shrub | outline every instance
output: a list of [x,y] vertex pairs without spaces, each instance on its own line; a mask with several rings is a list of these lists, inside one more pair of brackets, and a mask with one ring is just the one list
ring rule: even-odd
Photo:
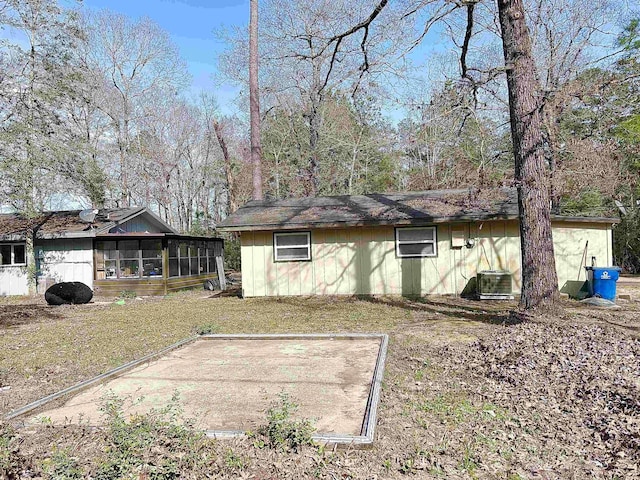
[[303,446],[310,445],[314,445],[312,435],[315,430],[311,420],[307,419],[296,420],[292,419],[292,415],[298,410],[298,404],[293,401],[287,393],[282,392],[278,394],[278,400],[273,403],[267,411],[267,424],[258,428],[258,435],[264,439],[267,446],[278,449],[289,450],[296,452]]
[[172,479],[180,477],[181,472],[208,469],[211,456],[207,454],[211,446],[202,432],[197,431],[190,422],[181,421],[181,411],[176,392],[166,407],[159,409],[152,409],[148,414],[127,416],[123,412],[124,401],[113,394],[104,397],[101,410],[107,421],[106,440],[107,445],[105,457],[101,459],[93,478],[100,480],[119,478],[137,478]]
[[26,462],[24,458],[19,454],[15,440],[15,430],[9,425],[0,421],[0,479],[18,478]]
[[198,335],[202,335],[213,334],[219,332],[220,329],[218,325],[211,323],[206,323],[195,327],[195,333]]
[[76,459],[71,456],[68,450],[55,449],[50,458],[46,459],[43,463],[43,469],[49,478],[57,480],[72,480],[86,478],[86,477],[82,469],[78,464]]
[[119,297],[119,298],[126,299],[133,299],[137,298],[137,294],[135,291],[131,290],[124,290],[120,292]]
[[225,271],[240,271],[241,267],[241,252],[240,239],[233,237],[225,239],[224,248],[224,255]]

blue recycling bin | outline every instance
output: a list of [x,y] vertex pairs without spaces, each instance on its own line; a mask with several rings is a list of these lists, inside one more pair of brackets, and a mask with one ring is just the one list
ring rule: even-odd
[[587,271],[589,279],[589,290],[591,296],[599,297],[607,300],[614,301],[616,296],[616,286],[621,268],[613,266],[603,267],[594,267],[585,267]]

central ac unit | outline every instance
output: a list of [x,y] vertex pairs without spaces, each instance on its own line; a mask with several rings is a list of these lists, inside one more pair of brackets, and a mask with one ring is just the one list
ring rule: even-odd
[[479,299],[489,299],[510,300],[514,298],[512,294],[512,274],[507,271],[486,270],[477,273],[477,291]]

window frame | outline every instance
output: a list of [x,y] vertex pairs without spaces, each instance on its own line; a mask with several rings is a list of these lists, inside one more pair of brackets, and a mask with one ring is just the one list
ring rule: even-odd
[[[16,242],[11,243],[9,242],[1,242],[0,246],[10,246],[10,263],[6,264],[0,263],[0,268],[5,267],[23,267],[27,265],[27,258],[26,243]],[[15,246],[22,246],[24,251],[24,263],[15,263]]]
[[[160,278],[164,277],[164,262],[163,253],[164,249],[162,239],[156,238],[143,239],[139,239],[138,244],[139,249],[140,277],[138,278],[151,279]],[[144,274],[146,265],[150,262],[154,264],[160,260],[160,274],[151,275],[150,273],[146,275]],[[143,242],[153,242],[160,246],[159,250],[155,249],[143,248]],[[160,253],[154,257],[149,256],[145,256],[145,251],[155,251]],[[155,271],[156,267],[155,268],[151,271]]]
[[[211,275],[216,273],[215,264],[215,241],[207,239],[188,240],[180,239],[169,239],[167,243],[169,268],[167,278],[173,278],[192,277],[206,275]],[[176,263],[177,271],[177,275],[171,275],[171,262],[173,259]],[[171,245],[175,245],[175,252],[176,256],[171,256]],[[198,268],[198,273],[191,273],[194,265]],[[182,261],[186,262],[185,269],[182,268]],[[181,250],[185,250],[185,255],[181,254]],[[192,254],[195,250],[195,255]]]
[[[282,231],[282,232],[273,232],[273,257],[274,263],[295,262],[308,262],[312,261],[312,254],[311,231]],[[302,248],[307,247],[307,258],[283,259],[278,258],[278,250],[288,248]],[[306,245],[297,245],[277,246],[277,237],[293,236],[294,235],[305,235],[307,240]]]
[[[433,225],[429,225],[427,226],[397,227],[395,229],[395,242],[396,258],[432,258],[438,256],[437,239],[437,226]],[[433,240],[419,241],[401,241],[399,238],[399,230],[431,230],[433,233]],[[433,254],[401,254],[400,249],[400,245],[407,245],[407,244],[411,245],[422,244],[433,244]]]
[[[94,243],[94,275],[96,280],[120,281],[135,280],[161,280],[164,276],[164,266],[163,253],[164,247],[162,239],[150,238],[132,238],[123,239],[99,238]],[[156,240],[160,242],[160,257],[151,258],[143,256],[142,242],[149,240]],[[144,275],[144,260],[161,260],[161,275]],[[120,242],[135,242],[137,243],[136,256],[123,257],[122,252],[127,251],[133,252],[133,249],[120,249]],[[123,262],[136,262],[138,275],[123,276],[122,271],[124,267],[122,266]],[[108,265],[114,265],[115,276],[108,276],[109,269]],[[105,249],[105,244],[113,242],[115,245],[113,249]],[[115,252],[114,258],[106,258],[106,252]],[[104,273],[104,278],[98,278],[100,270]],[[99,269],[99,265],[102,265],[102,269]],[[102,248],[98,247],[102,244]]]

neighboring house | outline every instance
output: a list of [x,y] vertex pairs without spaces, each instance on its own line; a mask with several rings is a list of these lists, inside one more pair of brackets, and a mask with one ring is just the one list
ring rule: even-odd
[[25,218],[16,214],[0,214],[0,295],[23,295],[29,292],[28,278],[29,264],[26,246],[26,238],[34,238],[38,290],[41,294],[49,286],[60,281],[80,281],[91,287],[99,295],[117,295],[126,290],[142,295],[161,295],[173,291],[200,285],[206,280],[218,277],[224,285],[223,258],[223,240],[216,238],[186,236],[179,233],[144,207],[99,210],[91,222],[81,220],[79,211],[62,211],[46,212],[35,218]]
[[[238,210],[219,225],[219,230],[240,232],[243,294],[247,296],[394,294],[410,295],[475,293],[476,273],[487,270],[511,271],[513,293],[519,293],[521,284],[521,262],[517,196],[515,189],[494,190],[448,190],[395,194],[379,194],[309,198],[250,202]],[[584,264],[590,265],[595,256],[598,265],[610,265],[612,261],[612,226],[618,219],[552,216],[553,237],[557,271],[562,291],[575,293],[585,282]]]

